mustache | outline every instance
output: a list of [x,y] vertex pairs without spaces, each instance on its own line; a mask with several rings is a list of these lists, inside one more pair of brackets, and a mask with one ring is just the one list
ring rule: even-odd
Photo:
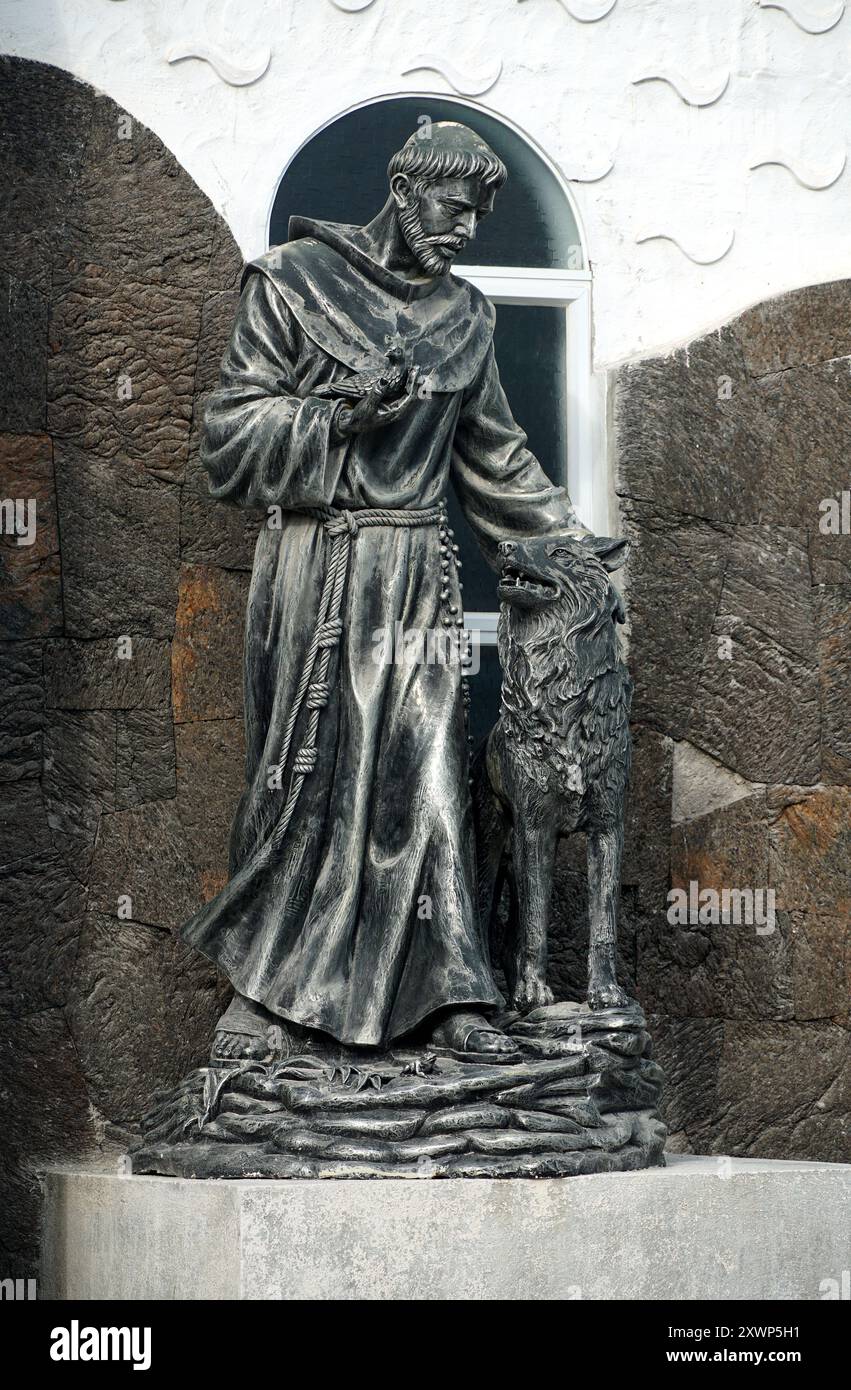
[[457,253],[466,247],[468,239],[466,237],[444,236],[425,236],[424,241],[431,247],[435,249],[446,249]]

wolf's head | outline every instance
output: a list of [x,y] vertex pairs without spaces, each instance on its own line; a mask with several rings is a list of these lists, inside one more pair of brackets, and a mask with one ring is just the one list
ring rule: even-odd
[[499,590],[501,605],[499,641],[504,697],[512,698],[512,686],[524,687],[514,694],[532,704],[543,698],[556,703],[572,699],[595,678],[619,668],[620,652],[616,625],[625,621],[623,602],[609,575],[623,564],[629,551],[629,542],[605,537],[570,538],[549,536],[502,542],[499,546],[500,567]]
[[543,537],[501,542],[499,546],[500,568],[499,591],[501,602],[531,615],[559,604],[569,612],[571,630],[576,631],[604,620],[624,621],[623,603],[608,575],[624,563],[629,549],[629,541],[590,536],[582,539]]

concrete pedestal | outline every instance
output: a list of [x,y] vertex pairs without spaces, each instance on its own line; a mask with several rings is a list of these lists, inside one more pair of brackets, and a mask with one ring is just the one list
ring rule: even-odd
[[820,1299],[841,1286],[842,1272],[851,1268],[851,1165],[671,1156],[665,1169],[554,1180],[207,1181],[52,1170],[47,1176],[41,1294],[56,1299],[560,1300],[565,1299]]

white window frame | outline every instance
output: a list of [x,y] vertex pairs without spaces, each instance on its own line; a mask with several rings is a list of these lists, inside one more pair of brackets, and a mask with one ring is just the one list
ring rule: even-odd
[[[604,378],[595,379],[592,366],[591,272],[496,266],[455,265],[454,274],[469,280],[495,304],[536,305],[562,307],[566,315],[566,400],[567,478],[560,480],[566,485],[579,518],[598,534],[609,530],[608,480],[605,464],[604,436],[605,406],[601,393],[604,388]],[[478,632],[481,645],[496,645],[497,612],[465,611],[465,627]]]

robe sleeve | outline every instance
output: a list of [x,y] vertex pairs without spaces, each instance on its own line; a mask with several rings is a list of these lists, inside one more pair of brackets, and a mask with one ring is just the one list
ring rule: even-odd
[[566,491],[551,482],[527,446],[526,435],[513,418],[499,376],[492,344],[479,374],[464,394],[454,441],[453,481],[462,510],[490,564],[496,565],[496,545],[502,540],[545,534],[579,536],[589,534],[576,515]]
[[337,403],[303,395],[321,368],[317,350],[313,350],[286,304],[263,273],[254,273],[243,290],[230,342],[223,358],[219,387],[207,398],[200,458],[210,477],[210,492],[218,499],[245,506],[279,505],[291,509],[331,505],[345,458],[345,444],[332,441],[331,426]]

